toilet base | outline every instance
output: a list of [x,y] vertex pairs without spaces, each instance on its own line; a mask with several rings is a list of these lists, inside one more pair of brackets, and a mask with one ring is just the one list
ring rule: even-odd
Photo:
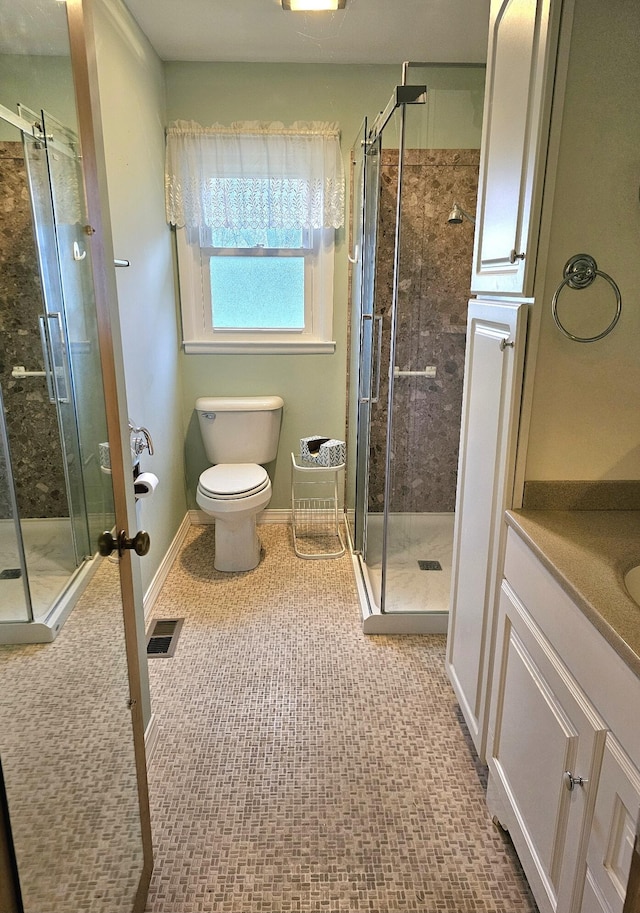
[[256,525],[256,514],[239,520],[230,520],[226,517],[222,518],[218,516],[215,520],[215,543],[214,568],[219,571],[226,572],[239,572],[252,570],[258,565],[260,560],[261,544],[257,534]]

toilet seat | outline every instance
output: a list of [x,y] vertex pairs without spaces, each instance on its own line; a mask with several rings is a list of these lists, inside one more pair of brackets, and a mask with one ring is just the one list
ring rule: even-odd
[[199,488],[206,497],[222,501],[227,500],[237,500],[247,498],[264,491],[270,484],[269,476],[264,467],[253,463],[242,463],[238,464],[218,464],[209,468],[202,473],[199,479]]

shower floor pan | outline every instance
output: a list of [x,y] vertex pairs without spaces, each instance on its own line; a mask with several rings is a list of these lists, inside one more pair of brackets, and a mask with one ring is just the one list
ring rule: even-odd
[[15,552],[15,531],[12,521],[0,521],[0,553],[3,557],[2,571],[8,572],[0,577],[0,644],[47,643],[55,639],[76,602],[97,568],[100,559],[88,559],[77,569],[69,559],[69,549],[65,545],[70,534],[68,519],[25,520],[22,525],[29,572],[29,582],[33,608],[34,620],[29,622],[25,617],[24,583]]
[[[387,589],[386,610],[383,614],[379,609],[382,572],[381,562],[371,558],[368,564],[364,563],[359,555],[353,555],[355,577],[358,588],[363,618],[364,633],[411,633],[430,634],[447,632],[451,577],[454,513],[390,514],[387,565]],[[369,555],[382,552],[382,517],[370,516],[368,525]]]

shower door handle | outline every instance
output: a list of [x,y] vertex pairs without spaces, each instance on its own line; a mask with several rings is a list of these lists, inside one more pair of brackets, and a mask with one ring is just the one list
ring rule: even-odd
[[375,404],[379,402],[380,382],[380,372],[382,341],[382,326],[383,316],[374,317],[370,314],[364,314],[362,317],[362,327],[361,334],[364,330],[364,321],[372,321],[376,324],[377,336],[377,343],[375,347],[375,360],[372,360],[372,367],[371,390],[375,389],[375,394],[371,396],[360,396],[358,401],[362,404],[370,403]]
[[[61,403],[70,403],[70,377],[67,346],[61,312],[52,312],[47,314],[47,320],[54,321],[57,328],[57,345],[52,344],[52,354],[51,365],[56,399]],[[59,352],[59,359],[55,356]]]
[[374,365],[375,373],[375,385],[372,379],[372,389],[375,386],[375,394],[371,398],[371,403],[375,404],[379,403],[382,347],[383,321],[383,316],[381,315],[374,318],[374,323],[376,324],[377,334],[376,357]]
[[[362,353],[364,348],[364,342],[365,326],[367,321],[372,321],[374,317],[370,314],[363,314],[361,317],[360,340],[360,352]],[[362,394],[363,380],[362,371],[359,382],[359,395],[358,400],[360,404],[366,404],[370,402],[370,395],[364,396]],[[360,356],[362,365],[362,354]],[[366,392],[369,393],[370,389]]]
[[39,318],[39,325],[45,372],[49,399],[50,403],[54,404],[56,401],[53,380],[53,373],[51,367],[51,360],[45,325],[45,318],[41,315]]

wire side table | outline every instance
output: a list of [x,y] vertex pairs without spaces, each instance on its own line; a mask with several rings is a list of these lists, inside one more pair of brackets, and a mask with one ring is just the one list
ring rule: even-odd
[[344,463],[334,466],[323,466],[307,460],[291,452],[291,480],[292,526],[294,550],[297,556],[304,559],[325,559],[338,558],[345,554],[345,546],[340,527],[340,519],[338,505],[338,475],[344,468]]

